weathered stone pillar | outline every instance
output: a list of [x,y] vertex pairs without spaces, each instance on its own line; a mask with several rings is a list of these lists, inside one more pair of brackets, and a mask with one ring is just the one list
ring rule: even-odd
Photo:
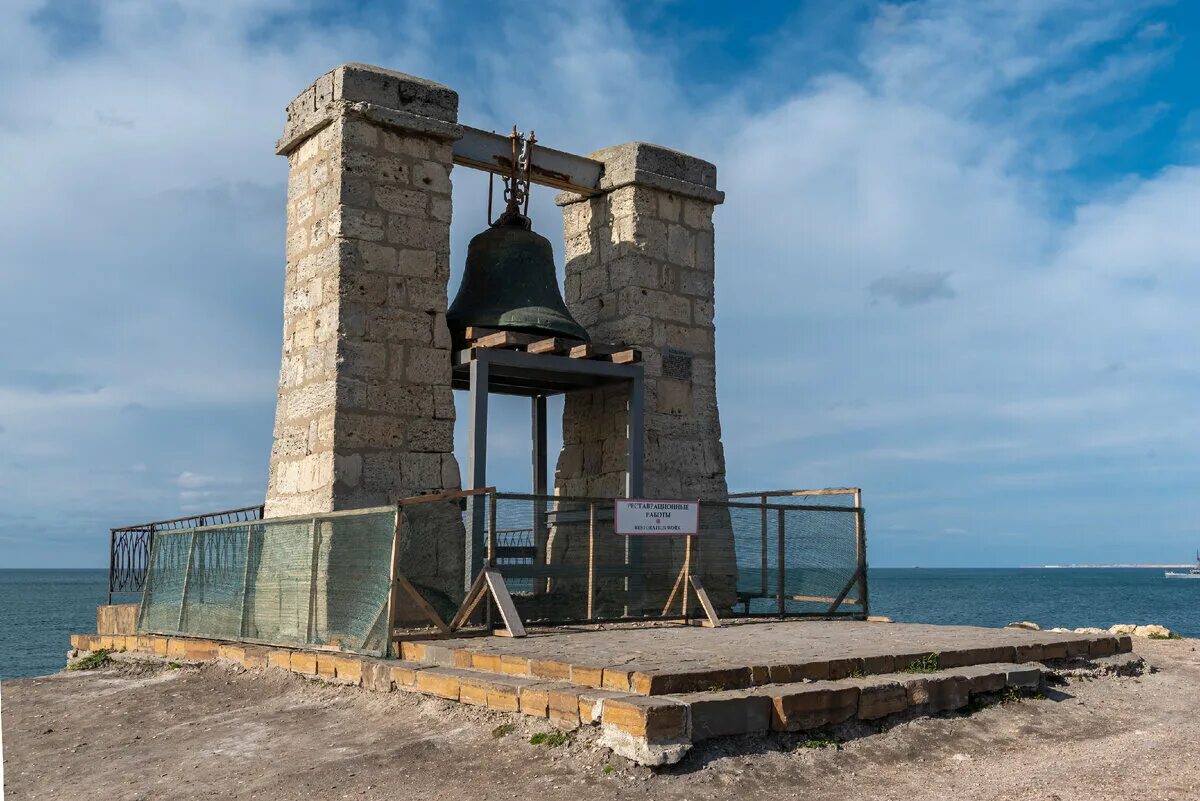
[[[285,130],[276,150],[289,161],[283,354],[266,502],[267,518],[385,505],[403,497],[459,487],[459,470],[453,451],[454,406],[451,387],[450,338],[445,320],[450,246],[452,142],[461,136],[455,91],[423,79],[366,65],[347,63],[323,75],[288,105]],[[457,509],[447,506],[442,515],[423,515],[424,525],[408,527],[401,548],[407,576],[419,587],[442,597],[451,610],[462,583],[463,531]],[[320,559],[331,575],[352,575],[360,555],[334,537],[323,543]],[[332,581],[327,615],[330,622],[349,612],[337,610]]]
[[[727,500],[728,491],[715,386],[714,269],[713,207],[724,199],[716,187],[716,166],[700,159],[647,143],[630,143],[602,150],[589,156],[604,163],[603,195],[588,199],[566,193],[557,200],[564,210],[567,305],[596,342],[627,344],[642,349],[646,379],[644,496],[654,498]],[[624,494],[626,393],[616,388],[568,394],[565,404],[563,446],[555,476],[559,494],[613,497]],[[736,568],[727,512],[712,506],[704,515],[703,559],[705,583],[716,604],[728,608],[735,602]],[[680,558],[682,542],[645,542],[647,569]],[[656,598],[654,581],[646,583],[649,600]],[[675,577],[665,577],[667,591]]]
[[365,65],[347,64],[322,76],[288,106],[286,129],[277,149],[289,162],[283,355],[266,505],[267,517],[382,505],[405,496],[459,486],[459,471],[453,452],[454,409],[450,374],[450,342],[446,321],[451,205],[451,142],[460,136],[455,91],[418,78]]

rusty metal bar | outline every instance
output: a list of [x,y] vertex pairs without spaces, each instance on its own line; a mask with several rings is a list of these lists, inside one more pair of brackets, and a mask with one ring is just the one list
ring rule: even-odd
[[[600,162],[578,155],[545,147],[540,144],[532,152],[527,179],[532,183],[590,196],[598,195],[603,166]],[[502,135],[462,125],[464,135],[454,143],[452,153],[453,163],[507,177],[513,174],[513,143],[508,135]]]

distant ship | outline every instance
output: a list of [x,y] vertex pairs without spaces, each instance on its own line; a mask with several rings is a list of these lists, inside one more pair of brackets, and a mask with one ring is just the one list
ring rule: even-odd
[[1200,579],[1200,550],[1197,553],[1197,565],[1186,572],[1165,571],[1165,578],[1188,579]]

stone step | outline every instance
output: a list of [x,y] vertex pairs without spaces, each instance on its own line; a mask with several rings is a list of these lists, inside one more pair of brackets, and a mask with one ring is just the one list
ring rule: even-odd
[[1012,687],[1037,688],[1046,669],[1039,663],[996,662],[960,666],[929,672],[895,672],[816,679],[776,672],[778,680],[730,690],[717,686],[693,691],[651,695],[603,686],[584,686],[559,676],[519,675],[520,664],[501,659],[498,664],[484,662],[482,668],[435,664],[428,661],[382,659],[351,654],[152,635],[127,636],[118,643],[108,636],[74,635],[75,658],[100,648],[124,649],[120,657],[198,662],[220,660],[255,669],[278,669],[379,692],[412,692],[499,711],[541,717],[564,729],[599,724],[602,744],[642,764],[659,765],[677,762],[695,742],[715,737],[818,729],[852,720],[873,721],[906,711],[929,714],[958,709],[969,703],[972,696]]
[[967,666],[926,673],[893,673],[836,680],[769,684],[744,690],[693,693],[664,696],[690,707],[690,740],[695,742],[712,737],[764,733],[769,730],[794,732],[816,729],[845,722],[853,718],[868,722],[913,709],[926,714],[955,710],[968,705],[971,696],[999,691],[1007,687],[1037,689],[1046,668],[1038,664],[993,663]]
[[663,667],[625,664],[609,665],[574,663],[489,650],[489,638],[478,638],[478,643],[446,645],[431,641],[404,642],[402,648],[403,659],[422,664],[475,669],[497,674],[557,680],[584,687],[599,688],[650,696],[747,689],[762,686],[809,681],[835,681],[857,676],[887,675],[914,665],[933,663],[943,669],[989,664],[1038,662],[1077,657],[1097,658],[1130,651],[1129,638],[1100,636],[1049,643],[1032,643],[1025,645],[951,649],[938,652],[899,653],[729,667]]

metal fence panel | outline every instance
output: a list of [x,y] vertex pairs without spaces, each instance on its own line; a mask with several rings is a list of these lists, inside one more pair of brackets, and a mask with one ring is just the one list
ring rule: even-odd
[[154,537],[146,586],[139,616],[139,631],[286,645],[314,645],[364,653],[384,654],[388,643],[386,613],[389,597],[392,541],[395,530],[396,509],[389,507],[300,519],[292,518],[160,532]]

